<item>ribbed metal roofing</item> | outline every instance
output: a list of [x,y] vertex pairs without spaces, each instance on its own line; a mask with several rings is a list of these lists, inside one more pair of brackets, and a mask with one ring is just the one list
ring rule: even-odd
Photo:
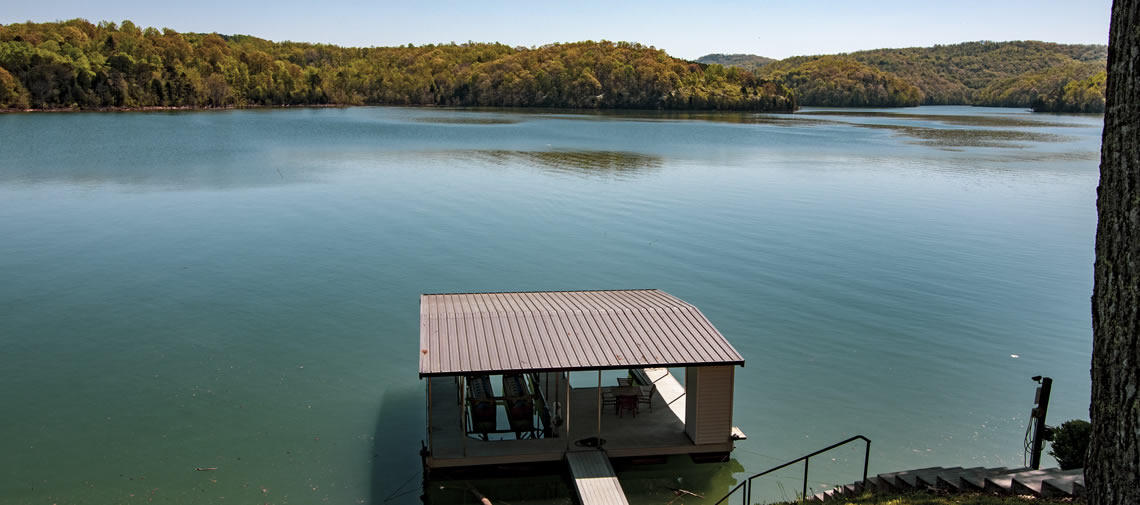
[[555,370],[585,370],[703,365],[744,365],[743,358],[697,308],[661,290],[621,290],[499,293],[427,294],[421,296],[420,376]]

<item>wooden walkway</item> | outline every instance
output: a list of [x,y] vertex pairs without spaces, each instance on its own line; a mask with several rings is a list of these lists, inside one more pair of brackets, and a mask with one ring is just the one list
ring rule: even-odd
[[600,450],[571,452],[566,453],[566,458],[569,464],[579,499],[582,505],[629,505],[623,490],[605,452]]

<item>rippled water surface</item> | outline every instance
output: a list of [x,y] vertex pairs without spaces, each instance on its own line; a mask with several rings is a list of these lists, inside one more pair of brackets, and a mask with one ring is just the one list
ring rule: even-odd
[[[659,288],[697,305],[747,359],[737,375],[735,423],[748,435],[727,464],[695,465],[677,457],[664,465],[621,468],[620,477],[635,504],[667,504],[676,486],[716,500],[742,477],[858,433],[872,438],[871,473],[929,466],[1019,466],[1035,374],[1055,378],[1050,424],[1087,415],[1091,343],[1090,308],[1100,116],[1035,115],[1010,109],[927,107],[897,110],[807,110],[795,115],[523,112],[382,108],[153,113],[0,114],[0,406],[0,501],[6,504],[79,503],[418,503],[424,386],[417,380],[418,294],[428,292]],[[523,484],[491,480],[477,484],[498,503],[570,503],[564,480],[538,477]],[[812,462],[811,488],[858,478],[863,450],[851,446]],[[764,483],[764,500],[795,497],[801,466]],[[471,501],[465,482],[432,484],[433,498],[456,503]]]

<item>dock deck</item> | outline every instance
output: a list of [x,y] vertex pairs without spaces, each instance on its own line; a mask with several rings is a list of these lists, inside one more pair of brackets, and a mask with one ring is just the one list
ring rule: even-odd
[[579,499],[582,505],[628,505],[628,501],[605,452],[598,450],[572,452],[566,453],[566,459],[569,465]]

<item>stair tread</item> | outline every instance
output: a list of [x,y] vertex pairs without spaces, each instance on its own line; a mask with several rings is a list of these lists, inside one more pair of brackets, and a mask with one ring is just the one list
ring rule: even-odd
[[995,476],[1027,470],[1023,467],[1013,468],[997,467],[996,468],[988,469],[976,473],[964,474],[961,477],[962,482],[980,489],[985,487],[985,481],[988,477]]
[[[1043,470],[1041,474],[1035,473],[1023,476],[1015,474],[1012,485],[1019,489],[1024,488],[1038,495],[1042,495],[1044,482],[1051,480],[1074,476],[1073,470],[1063,471],[1056,468]],[[1080,469],[1081,474],[1083,483],[1083,469]]]
[[[891,473],[893,474],[885,474],[897,485],[904,488],[914,488],[919,487],[921,476],[928,475],[934,475],[944,470],[944,467],[929,467],[924,468]],[[884,475],[880,473],[880,478]]]
[[907,483],[913,487],[919,487],[920,485],[929,486],[934,486],[937,480],[937,476],[948,471],[958,471],[962,469],[961,467],[952,467],[948,468],[943,468],[936,470],[921,472],[915,472],[906,476],[898,476],[903,479],[915,478],[913,483],[908,480]]
[[1052,488],[1058,494],[1068,496],[1072,496],[1078,493],[1084,486],[1084,478],[1083,469],[1077,469],[1062,472],[1058,475],[1050,479],[1043,481],[1043,486],[1042,491],[1045,492],[1047,488]]
[[913,473],[917,472],[926,471],[937,469],[941,469],[943,467],[929,467],[925,468],[915,469],[896,472],[883,473],[876,475],[881,478],[892,478],[901,474]]
[[1035,482],[1041,478],[1050,475],[1049,470],[1026,470],[1026,471],[1003,474],[986,477],[987,482],[1002,488],[1008,489],[1013,483],[1016,480],[1026,484]]

